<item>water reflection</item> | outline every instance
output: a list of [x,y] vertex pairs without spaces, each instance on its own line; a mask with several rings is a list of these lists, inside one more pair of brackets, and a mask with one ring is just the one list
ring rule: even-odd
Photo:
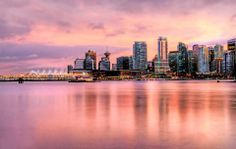
[[[56,83],[51,84],[29,83],[18,87],[14,84],[8,85],[0,85],[1,94],[0,107],[1,111],[0,118],[1,122],[0,127],[3,133],[0,134],[0,148],[12,148],[11,139],[12,137],[17,147],[24,148],[128,148],[234,148],[236,136],[236,94],[235,90],[236,84],[230,83],[222,83],[218,84],[212,81],[206,82],[200,81],[184,82],[178,81],[174,82],[170,81],[164,82],[129,82],[101,82],[88,84],[84,83],[78,84]],[[8,94],[9,90],[14,91],[14,94]]]

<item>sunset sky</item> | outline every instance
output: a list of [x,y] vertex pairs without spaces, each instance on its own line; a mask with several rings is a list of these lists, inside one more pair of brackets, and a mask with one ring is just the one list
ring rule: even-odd
[[98,61],[107,49],[112,53],[111,57],[113,64],[118,56],[124,55],[128,56],[132,54],[132,45],[134,41],[146,41],[148,45],[148,57],[150,61],[157,52],[157,40],[158,36],[164,36],[168,38],[169,46],[169,51],[176,50],[177,43],[181,41],[189,45],[189,50],[191,45],[195,43],[203,44],[212,44],[216,43],[225,44],[227,40],[236,37],[236,0],[189,0],[185,1],[181,0],[115,0],[0,0],[0,74],[20,72],[28,72],[33,69],[48,68],[65,68],[68,64],[72,64],[74,59],[78,57],[83,58],[84,52],[90,49],[97,51],[98,57]]

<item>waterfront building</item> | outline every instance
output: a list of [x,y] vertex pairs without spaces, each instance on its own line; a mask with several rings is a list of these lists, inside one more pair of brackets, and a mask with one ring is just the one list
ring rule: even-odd
[[74,69],[80,69],[80,70],[84,69],[84,63],[85,59],[83,59],[77,58],[74,62]]
[[216,72],[216,64],[215,55],[214,48],[212,47],[208,47],[208,52],[209,56],[208,54],[209,59],[208,57],[209,61],[209,71],[212,73]]
[[112,71],[117,71],[117,64],[112,64]]
[[234,39],[229,40],[227,46],[228,46],[228,50],[231,51],[233,51],[234,55],[234,68],[233,69],[235,77],[236,79],[236,38]]
[[160,74],[166,74],[168,70],[169,72],[170,67],[169,69],[168,58],[168,43],[167,38],[163,37],[159,37],[158,40],[158,46],[157,46],[158,48],[157,53],[158,53],[157,57],[157,61],[154,62],[155,72],[155,73]]
[[[96,70],[97,66],[96,68],[97,64],[97,59],[96,52],[91,50],[89,50],[89,51],[85,53],[85,61],[87,62],[88,60],[89,64],[86,64],[85,62],[85,66],[90,66],[88,67],[90,71],[91,70]],[[92,61],[89,59],[92,59],[93,63],[92,65],[92,69],[90,69],[91,67],[90,61]],[[86,67],[84,68],[87,69]]]
[[135,42],[133,45],[133,51],[134,65],[134,69],[138,70],[145,71],[147,67],[147,46],[146,42]]
[[148,61],[148,64],[147,69],[149,73],[152,72],[154,72],[154,62],[152,61]]
[[224,57],[223,66],[224,67],[223,70],[225,75],[228,76],[234,76],[234,69],[235,63],[234,65],[235,58],[234,51],[227,51],[224,53]]
[[130,68],[130,61],[129,63],[130,57],[128,56],[121,56],[123,57],[118,57],[117,60],[117,70],[129,70]]
[[177,74],[178,60],[178,51],[172,51],[170,52],[169,53],[168,59],[169,63],[170,71],[175,74]]
[[208,48],[204,45],[203,45],[199,47],[198,63],[198,72],[202,74],[206,74],[209,73],[209,55]]
[[73,68],[73,66],[72,65],[68,65],[67,68],[67,73],[68,73],[72,72]]
[[216,65],[216,73],[220,74],[223,73],[223,66],[222,61],[223,63],[223,57],[224,49],[222,45],[217,45],[219,44],[215,45],[214,50],[214,57]]
[[104,53],[105,57],[102,57],[100,62],[99,63],[99,70],[104,71],[110,71],[110,61],[109,57],[111,53],[109,53],[108,51]]
[[188,53],[188,73],[192,75],[193,76],[195,76],[198,68],[197,67],[196,57],[195,56],[193,50],[189,50]]
[[89,56],[87,56],[84,61],[84,69],[87,70],[95,70],[95,64],[94,59]]
[[129,69],[132,70],[134,69],[134,60],[133,56],[129,56]]
[[196,44],[194,45],[193,45],[192,49],[193,53],[193,57],[194,61],[193,59],[194,63],[196,63],[197,67],[197,71],[198,69],[198,60],[199,50],[199,46],[200,45]]
[[178,59],[177,64],[177,73],[179,76],[183,76],[187,75],[188,71],[188,58],[187,45],[185,44],[180,42],[178,45],[178,57],[177,61]]

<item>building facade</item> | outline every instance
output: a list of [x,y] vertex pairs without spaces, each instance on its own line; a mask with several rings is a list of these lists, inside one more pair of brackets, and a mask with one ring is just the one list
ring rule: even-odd
[[178,57],[177,61],[178,59],[177,64],[177,74],[180,76],[184,76],[188,74],[188,58],[187,45],[183,43],[180,42],[178,45]]
[[[85,66],[89,66],[84,68],[86,69],[89,70],[96,70],[97,66],[96,68],[97,64],[97,59],[96,52],[91,50],[90,50],[89,51],[85,53],[85,61],[89,63],[87,65],[85,62]],[[90,64],[91,60],[93,63],[94,64]],[[90,69],[87,69],[88,68]]]
[[178,67],[177,69],[178,65],[178,51],[173,51],[169,52],[168,60],[170,69],[170,71],[176,75],[177,73],[177,71]]
[[158,61],[154,61],[155,73],[160,74],[165,74],[170,70],[168,62],[168,43],[167,38],[163,37],[159,37],[158,40],[158,48],[157,53],[158,51],[157,60]]
[[228,44],[228,49],[229,51],[233,51],[234,57],[234,69],[233,67],[234,75],[235,79],[236,77],[236,38],[234,39],[229,40],[227,46]]
[[130,64],[129,60],[130,62],[130,57],[126,56],[121,56],[123,57],[118,57],[117,60],[117,70],[130,70]]
[[110,54],[108,51],[104,53],[105,57],[102,57],[100,62],[99,63],[99,70],[104,71],[110,71],[110,59],[109,58]]
[[209,53],[208,48],[204,45],[203,45],[199,47],[198,63],[198,72],[201,74],[205,74],[209,73]]
[[133,45],[133,51],[134,65],[134,69],[138,70],[145,71],[147,67],[147,46],[146,42],[135,42]]
[[231,77],[235,75],[234,69],[235,65],[234,60],[235,62],[235,58],[234,51],[228,51],[224,53],[224,60],[223,65],[224,63],[223,67],[224,66],[223,70],[225,75]]
[[85,59],[83,59],[77,58],[74,62],[74,69],[78,69],[83,70],[84,68],[84,63]]

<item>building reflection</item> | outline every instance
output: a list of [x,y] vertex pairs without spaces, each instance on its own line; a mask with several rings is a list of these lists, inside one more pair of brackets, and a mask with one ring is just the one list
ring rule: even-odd
[[[44,131],[52,129],[61,137],[68,133],[80,143],[88,143],[92,139],[94,144],[104,143],[110,145],[117,140],[124,145],[135,148],[141,148],[148,144],[152,144],[155,147],[172,147],[176,144],[184,144],[189,141],[190,146],[194,145],[199,148],[203,148],[218,144],[224,143],[230,136],[235,127],[235,103],[235,94],[230,86],[222,91],[222,87],[213,83],[205,84],[197,83],[161,82],[131,82],[109,82],[89,84],[84,83],[70,88],[63,97],[67,96],[67,105],[61,104],[60,112],[54,113],[57,118],[52,120],[50,117],[44,117],[43,126],[48,128],[40,131]],[[64,113],[63,117],[57,116],[56,113]],[[139,141],[138,146],[134,146],[136,141]],[[70,120],[65,122],[65,117]],[[64,101],[64,97],[59,100]],[[63,129],[65,126],[67,129]]]

